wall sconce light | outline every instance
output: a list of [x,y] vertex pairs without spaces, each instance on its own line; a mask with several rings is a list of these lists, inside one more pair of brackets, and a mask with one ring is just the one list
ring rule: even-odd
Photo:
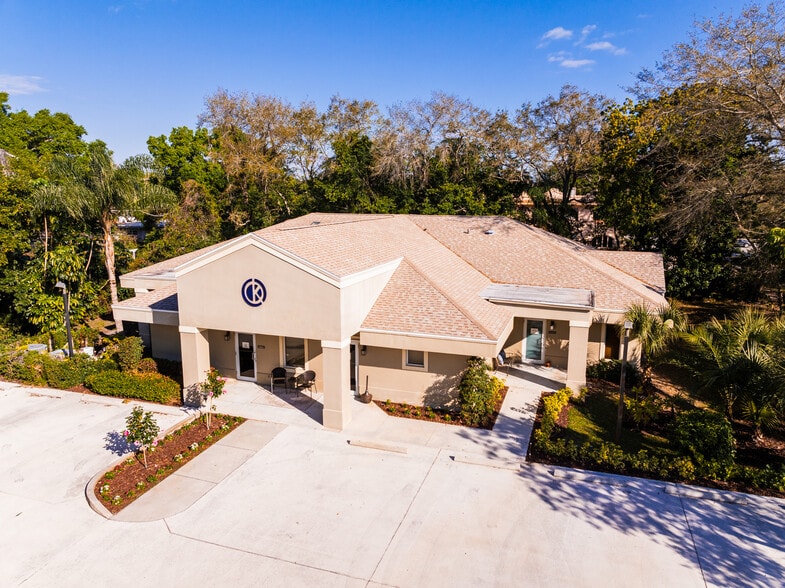
[[555,333],[556,331],[556,325],[554,320],[551,320],[549,326],[549,332],[551,333]]
[[224,335],[224,341],[228,342],[230,339],[231,335],[229,331],[226,331]]
[[361,355],[365,356],[367,352],[367,346],[363,345],[360,347],[360,351]]

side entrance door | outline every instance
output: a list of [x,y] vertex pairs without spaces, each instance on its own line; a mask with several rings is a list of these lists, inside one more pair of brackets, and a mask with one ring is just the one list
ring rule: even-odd
[[525,326],[524,341],[525,351],[524,355],[526,360],[532,363],[543,363],[544,359],[543,328],[543,320],[527,320]]
[[255,338],[255,334],[237,333],[236,337],[237,345],[236,353],[237,361],[237,376],[238,380],[256,381],[256,359]]

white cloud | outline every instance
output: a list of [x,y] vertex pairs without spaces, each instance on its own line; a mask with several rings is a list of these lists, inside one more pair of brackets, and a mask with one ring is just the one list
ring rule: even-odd
[[550,41],[555,40],[568,39],[572,37],[573,31],[564,28],[559,26],[550,30],[543,35],[542,38],[543,41]]
[[597,29],[597,25],[585,25],[581,30],[581,35],[579,39],[576,43],[577,46],[583,43],[589,35]]
[[555,62],[560,62],[569,57],[569,53],[563,51],[559,51],[559,52],[548,55],[547,61],[552,63]]
[[574,69],[586,67],[594,64],[596,62],[594,60],[586,59],[564,59],[560,61],[560,66],[567,68]]
[[41,85],[43,78],[36,76],[24,76],[0,74],[0,91],[7,92],[10,96],[19,95],[26,95],[38,93],[47,91]]
[[595,42],[587,45],[585,47],[591,51],[607,51],[615,55],[623,55],[626,53],[626,49],[618,47],[607,41],[603,41],[599,42]]

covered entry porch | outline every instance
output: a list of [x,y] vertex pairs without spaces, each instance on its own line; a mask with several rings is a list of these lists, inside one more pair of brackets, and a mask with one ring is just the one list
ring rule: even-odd
[[351,418],[351,404],[357,390],[356,373],[356,349],[351,339],[343,341],[319,340],[299,337],[203,329],[180,325],[178,329],[183,368],[183,384],[186,391],[204,380],[206,372],[213,366],[224,375],[242,382],[251,382],[271,389],[273,370],[280,367],[284,369],[289,377],[278,383],[275,392],[300,393],[294,388],[293,375],[311,369],[316,375],[314,390],[320,399],[323,413],[319,421],[326,427],[341,430]]
[[565,371],[565,384],[575,391],[586,384],[586,360],[594,355],[590,345],[590,333],[594,319],[594,296],[592,290],[569,288],[551,288],[501,284],[495,284],[486,288],[481,294],[486,299],[509,310],[513,317],[512,328],[503,347],[508,363],[536,367],[541,366]]

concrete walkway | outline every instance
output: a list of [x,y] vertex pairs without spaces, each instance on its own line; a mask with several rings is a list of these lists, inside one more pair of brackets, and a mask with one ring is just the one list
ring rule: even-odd
[[[112,517],[97,501],[91,501],[94,509],[108,517],[125,522],[143,522],[163,519],[186,510],[265,446],[288,425],[321,430],[321,393],[311,394],[277,388],[275,393],[257,383],[230,379],[227,383],[225,394],[214,401],[217,412],[251,419]],[[508,391],[493,431],[389,416],[374,403],[366,404],[357,402],[352,406],[353,418],[349,426],[339,433],[347,438],[348,443],[356,446],[405,453],[417,446],[449,451],[456,461],[517,470],[525,458],[540,394],[544,390],[556,390],[564,376],[557,370],[527,366],[495,373],[508,385]]]
[[[444,431],[442,426],[379,416],[372,406],[361,406],[350,431],[325,431],[290,399],[281,406],[273,399],[269,415],[300,422],[249,421],[177,473],[181,487],[137,507],[138,523],[100,517],[87,506],[84,493],[88,478],[115,460],[112,439],[131,409],[128,404],[87,400],[79,394],[0,386],[0,577],[3,585],[32,587],[137,586],[142,583],[171,586],[324,586],[328,587],[431,586],[597,587],[618,586],[778,586],[785,574],[785,501],[531,464],[520,464],[530,416],[520,413],[544,387],[541,381],[508,396],[511,425],[476,436]],[[156,417],[167,424],[183,420],[187,415],[165,409]],[[409,427],[421,444],[414,443],[390,422]],[[437,446],[444,440],[452,449]]]

